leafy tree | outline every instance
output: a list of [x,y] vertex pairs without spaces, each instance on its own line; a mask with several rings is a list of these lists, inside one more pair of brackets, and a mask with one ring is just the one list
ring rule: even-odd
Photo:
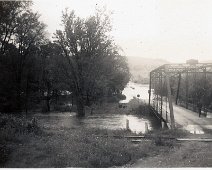
[[88,105],[91,100],[96,100],[100,97],[108,94],[109,89],[113,92],[121,91],[129,80],[129,70],[126,61],[123,57],[118,54],[118,50],[117,46],[113,43],[113,39],[109,35],[111,28],[109,17],[103,13],[99,12],[94,16],[92,16],[86,19],[82,19],[78,17],[76,17],[73,11],[69,13],[67,9],[63,14],[62,24],[65,30],[57,30],[56,35],[56,43],[61,46],[62,51],[61,53],[63,58],[65,58],[64,67],[65,76],[70,80],[69,83],[72,90],[75,95],[78,113],[78,116],[85,116],[84,106],[86,100]]
[[64,86],[66,80],[61,75],[61,71],[63,71],[59,68],[60,66],[61,61],[58,60],[61,52],[60,53],[60,48],[57,44],[49,42],[41,46],[39,53],[39,57],[40,61],[38,62],[39,68],[39,78],[40,86],[39,88],[41,92],[41,97],[43,101],[44,99],[46,104],[45,111],[50,111],[50,104],[53,98],[54,99],[55,99],[56,104],[57,102],[58,97],[61,93],[61,91],[66,90],[69,88]]
[[[13,103],[14,107],[12,110],[21,110],[23,102],[25,101],[25,107],[29,96],[29,79],[34,79],[31,77],[36,75],[32,74],[34,58],[38,50],[39,45],[42,44],[45,39],[45,31],[44,33],[45,25],[39,21],[39,15],[30,11],[31,2],[19,1],[11,2],[7,1],[3,2],[1,0],[0,5],[1,12],[0,27],[0,31],[1,35],[0,38],[0,55],[0,64],[4,73],[1,73],[0,78],[5,79],[6,83],[5,85],[1,85],[1,94],[2,101],[12,101],[8,103]],[[10,89],[6,94],[4,89],[8,89],[6,84],[10,83]],[[13,95],[12,99],[8,96]],[[11,104],[7,104],[9,109],[10,105]],[[9,80],[9,74],[11,80]]]
[[0,50],[1,54],[5,54],[4,53],[7,48],[7,45],[13,41],[13,37],[15,33],[16,29],[18,25],[18,21],[17,21],[21,14],[30,4],[30,2],[26,2],[16,1],[13,2],[9,1],[0,1],[0,40]]

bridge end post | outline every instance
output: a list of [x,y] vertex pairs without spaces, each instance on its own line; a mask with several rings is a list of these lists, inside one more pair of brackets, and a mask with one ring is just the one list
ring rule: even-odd
[[171,90],[170,83],[170,79],[167,66],[165,66],[165,75],[167,87],[168,100],[169,104],[170,116],[171,129],[175,129],[175,122],[174,117],[173,106],[172,101]]

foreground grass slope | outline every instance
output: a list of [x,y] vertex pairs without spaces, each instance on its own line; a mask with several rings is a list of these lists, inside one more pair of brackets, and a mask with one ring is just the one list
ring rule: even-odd
[[141,159],[137,161],[133,165],[129,165],[126,167],[131,167],[131,168],[135,167],[144,168],[156,168],[154,167],[163,168],[184,167],[212,167],[212,143],[210,142],[206,142],[188,141],[184,141],[186,142],[181,142],[179,146],[175,145],[169,152],[163,153],[162,152],[157,155],[148,157],[145,159]]
[[[189,134],[181,130],[156,130],[145,135],[153,137],[150,140],[144,140],[139,143],[132,143],[130,139],[124,138],[124,136],[135,135],[139,135],[123,129],[117,130],[111,130],[88,128],[73,125],[69,128],[55,124],[58,119],[49,119],[48,123],[51,126],[45,126],[46,121],[40,121],[32,117],[28,118],[21,116],[8,115],[4,114],[0,114],[0,167],[32,168],[59,167],[87,167],[91,168],[96,167],[121,167],[125,166],[146,167],[193,167],[197,166],[204,167],[212,166],[210,159],[211,159],[212,143],[192,142],[179,142],[169,139],[164,139],[164,137],[170,137],[174,138],[179,137],[197,138],[206,137],[212,137],[211,132],[200,136]],[[142,112],[142,118],[147,116],[145,106],[141,106],[136,109],[131,102],[131,108],[119,109],[118,105],[110,104],[95,108],[94,114],[116,113],[126,113],[133,112],[138,113]],[[142,158],[142,161],[136,161]]]
[[168,150],[174,146],[175,141],[169,141],[165,143],[157,140],[157,139],[149,141],[144,140],[141,144],[134,144],[129,140],[122,137],[129,135],[136,135],[126,130],[111,130],[87,129],[80,127],[64,128],[60,127],[57,129],[39,129],[40,125],[33,119],[20,118],[1,114],[1,138],[0,146],[1,158],[0,167],[31,167],[35,168],[48,167],[107,167],[122,166],[128,163],[132,163],[137,159],[156,155],[160,152]]

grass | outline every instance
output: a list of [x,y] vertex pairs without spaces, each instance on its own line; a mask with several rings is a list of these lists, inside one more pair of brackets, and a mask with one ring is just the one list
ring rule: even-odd
[[[103,168],[110,167],[118,167],[133,163],[138,159],[152,157],[159,154],[168,152],[179,145],[175,140],[166,140],[162,137],[181,137],[186,135],[185,131],[178,130],[174,131],[166,130],[161,130],[150,132],[146,134],[155,137],[151,140],[144,140],[141,142],[136,144],[131,142],[131,140],[123,137],[124,136],[129,136],[136,135],[129,131],[123,130],[112,130],[88,128],[73,125],[71,128],[66,128],[62,126],[52,126],[46,127],[44,126],[45,122],[39,121],[33,118],[28,118],[19,116],[0,114],[0,126],[1,130],[0,137],[0,167],[14,168],[50,168],[55,167],[59,168],[68,167]],[[140,114],[143,116],[148,116],[147,114],[146,106],[141,106],[137,109],[135,109],[138,103],[135,99],[129,103],[127,108],[122,108],[120,109],[117,103],[104,104],[101,106],[96,106],[94,109],[94,114],[120,114],[135,113]],[[55,116],[53,119],[48,120],[49,124],[54,125],[57,120]],[[118,139],[117,136],[121,136]]]
[[[5,167],[47,167],[103,167],[120,166],[125,164],[139,157],[145,156],[147,151],[146,148],[148,147],[137,147],[131,144],[131,142],[126,139],[121,138],[114,138],[113,136],[120,132],[116,131],[99,130],[95,129],[88,129],[79,128],[75,129],[63,129],[63,132],[59,131],[54,133],[44,133],[38,136],[30,136],[24,137],[29,139],[27,143],[21,143],[24,141],[15,142],[16,146],[18,147],[16,151],[12,153],[9,161],[5,165]],[[121,131],[122,134],[129,133],[127,132]],[[150,143],[145,144],[150,146]],[[135,154],[135,149],[137,154]]]
[[[161,140],[159,144],[156,140],[146,141],[145,140],[138,144],[134,144],[128,139],[121,137],[128,135],[136,135],[128,131],[124,130],[86,129],[82,127],[63,128],[43,130],[39,128],[39,123],[36,123],[29,119],[6,115],[1,115],[1,157],[0,167],[19,168],[41,168],[50,167],[48,168],[57,167],[87,167],[91,168],[106,167],[113,167],[122,166],[128,163],[132,163],[138,159],[156,155],[163,151],[167,151],[174,145],[173,141],[168,141],[173,144],[168,145]],[[33,125],[31,130],[27,129]],[[121,138],[114,137],[118,135]]]
[[41,134],[41,129],[38,127],[36,119],[25,119],[27,118],[19,115],[15,116],[11,114],[0,114],[0,160],[0,165],[4,165],[4,164],[9,158],[10,153],[11,153],[14,148],[15,145],[13,144],[18,144],[28,140],[29,136]]

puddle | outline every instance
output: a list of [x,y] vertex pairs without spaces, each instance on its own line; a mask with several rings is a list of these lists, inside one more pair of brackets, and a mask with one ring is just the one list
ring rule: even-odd
[[206,118],[212,118],[212,113],[208,112],[206,116]]
[[203,130],[200,126],[196,125],[188,125],[183,128],[184,129],[188,131],[192,134],[204,134],[204,131]]

